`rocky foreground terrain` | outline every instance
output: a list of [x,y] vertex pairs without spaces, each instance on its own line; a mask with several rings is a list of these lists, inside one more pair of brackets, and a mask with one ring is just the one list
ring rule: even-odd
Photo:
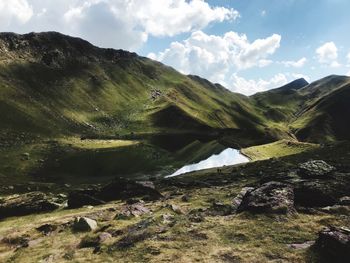
[[140,182],[119,179],[104,185],[93,185],[60,193],[32,192],[2,197],[0,203],[0,262],[7,262],[348,262],[350,255],[350,143],[339,143],[325,146],[299,154],[234,166],[218,168],[191,173],[174,178]]

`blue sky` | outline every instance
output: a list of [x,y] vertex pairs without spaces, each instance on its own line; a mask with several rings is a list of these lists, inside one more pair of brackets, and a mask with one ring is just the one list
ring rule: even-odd
[[59,31],[66,34],[82,37],[99,46],[128,49],[172,66],[185,74],[196,74],[222,84],[231,90],[249,95],[261,91],[280,86],[298,77],[305,77],[309,82],[331,74],[350,75],[350,36],[349,32],[350,18],[348,14],[350,9],[350,1],[344,0],[219,0],[202,1],[198,0],[62,0],[58,1],[38,0],[0,0],[0,31],[12,31],[20,33],[35,31]]

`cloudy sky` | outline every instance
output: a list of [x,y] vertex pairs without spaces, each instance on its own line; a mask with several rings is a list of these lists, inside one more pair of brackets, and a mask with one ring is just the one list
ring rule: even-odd
[[222,84],[231,90],[249,95],[256,92],[280,86],[302,76],[310,82],[330,74],[350,75],[350,36],[349,32],[350,18],[350,0],[212,0],[208,1],[196,0],[0,0],[0,31],[10,31],[21,33],[47,31],[57,31],[67,34],[84,38],[96,45],[103,47],[121,48],[133,51],[172,66],[185,74],[196,74]]

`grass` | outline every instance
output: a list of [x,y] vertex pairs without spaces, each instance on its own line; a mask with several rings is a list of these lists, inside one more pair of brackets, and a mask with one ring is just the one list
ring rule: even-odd
[[304,143],[295,141],[285,140],[282,140],[268,144],[261,145],[249,147],[247,148],[241,149],[241,152],[252,160],[256,161],[257,160],[263,160],[271,158],[276,158],[296,154],[316,149],[320,146],[316,144]]
[[[0,236],[16,239],[27,236],[32,241],[29,247],[16,249],[0,241],[0,262],[36,262],[52,257],[57,262],[64,262],[69,259],[74,262],[179,262],[274,262],[321,262],[315,250],[309,249],[292,249],[288,245],[294,243],[302,243],[315,240],[319,231],[328,225],[345,226],[349,223],[349,209],[344,209],[329,213],[314,210],[307,213],[302,212],[292,215],[280,216],[244,213],[225,216],[205,216],[204,221],[195,223],[189,220],[189,215],[192,210],[209,208],[215,200],[228,205],[244,186],[258,184],[262,181],[287,180],[286,174],[299,163],[312,158],[320,158],[337,167],[344,173],[349,161],[349,144],[337,144],[325,147],[316,147],[302,153],[277,158],[272,166],[270,160],[257,161],[241,165],[224,167],[220,173],[213,169],[191,173],[175,178],[168,184],[157,185],[168,199],[144,203],[153,213],[125,220],[117,220],[113,219],[124,203],[119,201],[91,208],[82,208],[74,210],[60,210],[49,213],[0,220]],[[80,241],[89,239],[98,235],[98,231],[91,233],[73,233],[70,227],[65,227],[61,231],[45,236],[34,229],[39,226],[46,223],[61,225],[72,220],[77,216],[87,216],[97,219],[99,227],[107,227],[104,231],[121,232],[102,244],[99,253],[94,253],[92,248],[79,248]],[[176,223],[172,226],[163,223],[163,214],[172,214]],[[168,204],[174,204],[181,207],[185,214],[177,214],[170,209]],[[117,246],[123,240],[132,240],[131,247],[121,248]],[[336,182],[348,185],[348,177],[334,178]],[[189,201],[185,202],[181,199],[184,194],[189,195]],[[147,228],[139,224],[145,220],[149,222]],[[203,184],[192,184],[199,181]],[[177,187],[177,183],[182,187]]]
[[64,138],[58,141],[61,143],[66,146],[74,147],[75,148],[92,150],[93,149],[102,149],[115,148],[129,146],[135,145],[139,143],[138,141],[126,140],[109,140],[93,139],[89,139],[81,140],[80,138],[74,137],[67,137],[69,138]]

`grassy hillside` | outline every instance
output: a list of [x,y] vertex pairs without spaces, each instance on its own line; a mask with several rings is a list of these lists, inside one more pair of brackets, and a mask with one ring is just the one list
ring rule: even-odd
[[246,129],[263,132],[264,120],[258,113],[248,97],[233,93],[220,86],[194,76],[186,76],[162,64],[126,51],[97,48],[83,40],[62,35],[58,33],[49,32],[36,34],[18,35],[7,33],[0,34],[0,108],[3,115],[0,125],[0,131],[13,131],[44,135],[79,134],[119,135],[133,133],[141,133],[199,131],[209,132],[215,129]]
[[256,94],[251,97],[255,102],[257,107],[261,109],[262,113],[267,120],[266,125],[270,127],[275,127],[290,134],[301,141],[320,142],[343,140],[349,140],[349,117],[350,105],[348,105],[350,77],[331,75],[307,85],[307,83],[304,79],[297,80],[282,87],[265,92]]
[[350,99],[350,78],[348,82],[335,91],[321,98],[309,107],[294,121],[292,125],[295,130],[296,135],[302,140],[314,141],[321,142],[325,140],[329,141],[344,140],[350,140],[350,107],[349,103]]

